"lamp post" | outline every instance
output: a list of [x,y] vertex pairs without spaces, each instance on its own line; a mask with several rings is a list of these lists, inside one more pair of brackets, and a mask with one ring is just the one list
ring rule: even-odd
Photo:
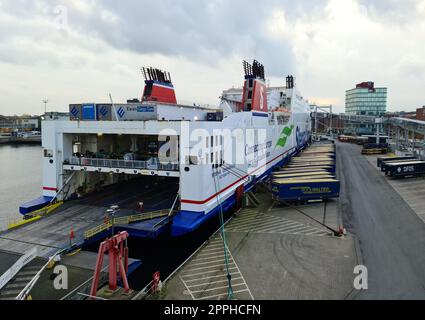
[[116,205],[112,205],[106,212],[109,219],[110,219],[112,228],[111,227],[112,236],[114,236],[115,232],[114,233],[115,216],[116,212],[118,212],[120,208]]
[[47,103],[50,101],[48,99],[45,99],[41,101],[44,103],[44,114],[46,114],[47,110]]

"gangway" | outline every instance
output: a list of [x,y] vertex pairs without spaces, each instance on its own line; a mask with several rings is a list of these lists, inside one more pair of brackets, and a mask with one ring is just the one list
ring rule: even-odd
[[61,255],[68,250],[66,249],[68,248],[57,251],[52,257],[51,256],[48,260],[38,271],[34,276],[19,293],[16,297],[15,299],[18,300],[25,300],[29,296],[31,291],[36,284],[40,278],[41,274],[53,263],[59,260]]
[[37,247],[34,247],[18,259],[0,278],[0,300],[23,300],[27,295],[22,293],[33,287],[30,283],[36,283],[35,277],[43,270],[43,266],[38,262],[32,263],[37,258],[38,254]]
[[18,259],[0,278],[0,290],[4,288],[19,272],[20,270],[37,257],[37,248],[35,247],[30,250]]

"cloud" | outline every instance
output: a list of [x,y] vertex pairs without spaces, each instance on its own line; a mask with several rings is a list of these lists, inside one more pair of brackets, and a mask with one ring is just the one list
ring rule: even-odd
[[6,12],[22,19],[44,18],[52,23],[55,18],[55,7],[65,6],[68,17],[69,29],[104,41],[116,49],[127,50],[140,54],[161,54],[172,57],[180,57],[213,65],[220,61],[235,55],[261,59],[269,69],[269,75],[274,76],[281,75],[285,70],[294,71],[295,60],[292,50],[290,37],[275,38],[270,36],[267,27],[270,20],[277,9],[283,11],[290,22],[313,11],[325,3],[325,1],[298,1],[295,5],[289,0],[280,1],[274,0],[248,2],[244,0],[227,1],[223,0],[195,1],[184,0],[140,1],[127,0],[119,1],[110,0],[100,1],[56,1],[50,0],[24,1],[5,0],[3,5]]
[[359,0],[359,4],[365,7],[370,16],[378,21],[390,23],[396,23],[402,25],[406,25],[410,23],[415,20],[424,18],[423,11],[425,3],[423,0],[373,0],[374,1],[366,0]]
[[143,1],[125,0],[0,0],[0,69],[3,80],[0,86],[0,113],[30,112],[39,108],[38,101],[46,95],[58,109],[65,110],[68,103],[83,101],[104,100],[111,91],[116,101],[140,95],[142,80],[138,69],[143,65],[151,65],[170,70],[175,83],[179,100],[195,100],[201,102],[216,103],[221,90],[242,84],[241,59],[258,59],[265,65],[266,73],[274,85],[283,84],[285,74],[294,74],[304,96],[313,100],[333,103],[338,111],[343,111],[345,90],[366,79],[390,88],[390,108],[421,105],[425,99],[421,85],[425,80],[422,58],[425,54],[425,47],[422,43],[425,36],[425,0],[388,1],[344,0],[267,0],[263,1],[233,0],[178,0]]

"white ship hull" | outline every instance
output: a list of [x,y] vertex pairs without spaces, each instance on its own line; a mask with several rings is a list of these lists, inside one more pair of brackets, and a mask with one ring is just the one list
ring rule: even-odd
[[[311,130],[309,105],[294,88],[293,77],[287,77],[287,87],[275,88],[266,88],[263,67],[255,62],[254,68],[247,64],[244,89],[226,94],[230,99],[223,98],[220,108],[215,109],[178,105],[169,75],[151,69],[147,80],[142,102],[133,104],[94,104],[70,105],[71,118],[67,120],[43,121],[43,201],[66,200],[70,195],[78,193],[83,186],[93,186],[101,182],[105,185],[117,183],[123,175],[129,176],[145,175],[166,177],[179,180],[180,211],[173,217],[171,230],[173,236],[180,236],[193,231],[220,212],[241,204],[241,197],[259,181],[267,177],[275,167],[283,165],[288,159],[308,142]],[[157,140],[157,155],[147,159],[135,159],[140,148],[153,142],[152,137]],[[31,210],[31,206],[23,208],[25,212]],[[167,151],[161,156],[164,147]]]

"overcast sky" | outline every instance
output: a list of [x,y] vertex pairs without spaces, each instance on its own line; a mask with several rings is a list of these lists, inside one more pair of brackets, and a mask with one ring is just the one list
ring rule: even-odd
[[214,104],[218,104],[218,98],[223,89],[242,85],[242,60],[256,58],[264,64],[271,85],[283,85],[286,74],[293,74],[303,95],[313,103],[332,103],[338,112],[343,112],[345,91],[359,82],[372,80],[379,86],[389,87],[388,110],[412,110],[425,104],[425,0],[269,0],[265,1],[229,0],[119,0],[0,0],[0,114],[40,114],[43,110],[42,98],[49,98],[48,110],[66,111],[69,103],[96,101],[108,101],[109,92],[117,103],[129,98],[140,97],[143,85],[140,66],[155,66],[171,72],[178,100]]

